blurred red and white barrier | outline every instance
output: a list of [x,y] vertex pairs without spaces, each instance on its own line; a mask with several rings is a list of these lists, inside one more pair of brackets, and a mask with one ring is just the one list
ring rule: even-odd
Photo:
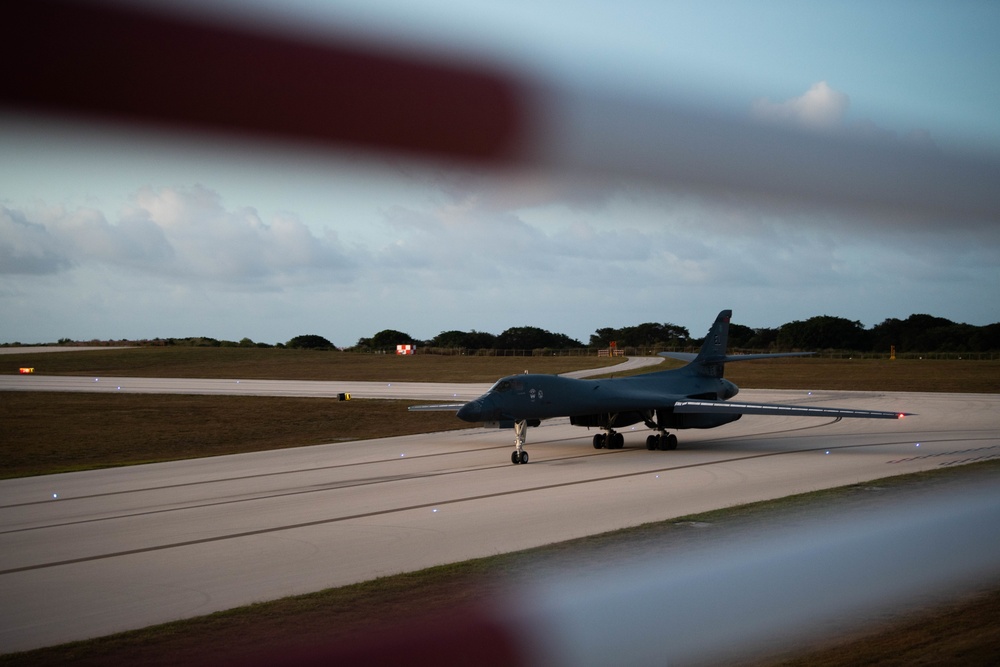
[[629,97],[476,62],[457,62],[421,52],[404,56],[372,44],[292,36],[261,27],[253,29],[120,4],[35,0],[7,8],[0,50],[0,105],[20,111],[68,114],[78,117],[202,131],[261,139],[278,139],[334,149],[357,148],[492,167],[546,169],[564,174],[639,179],[673,187],[782,197],[839,207],[867,207],[917,220],[943,219],[995,224],[1000,220],[1000,156],[994,153],[953,153],[763,124],[678,100]]
[[422,615],[354,639],[263,657],[259,664],[306,664],[509,665],[606,665],[723,664],[796,648],[802,641],[829,639],[882,622],[910,604],[924,605],[1000,584],[1000,484],[995,479],[964,490],[937,490],[858,514],[817,513],[815,522],[791,528],[770,527],[723,542],[709,540],[681,555],[668,558],[654,552],[602,561],[575,571],[556,570],[520,581],[500,600],[485,600],[442,616]]

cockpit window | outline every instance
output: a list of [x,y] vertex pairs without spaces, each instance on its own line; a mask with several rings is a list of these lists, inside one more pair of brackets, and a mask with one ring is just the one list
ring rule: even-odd
[[499,380],[492,386],[490,390],[491,392],[502,393],[512,390],[512,389],[520,391],[524,389],[523,382],[507,378]]
[[510,380],[501,379],[495,383],[491,389],[491,391],[495,392],[500,393],[506,392],[512,388],[512,384]]

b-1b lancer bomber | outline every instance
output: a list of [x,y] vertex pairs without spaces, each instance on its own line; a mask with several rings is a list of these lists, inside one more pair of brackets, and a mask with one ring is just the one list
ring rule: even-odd
[[729,401],[740,391],[736,385],[723,377],[725,364],[731,362],[807,355],[811,352],[735,355],[726,355],[731,310],[720,311],[698,354],[662,352],[663,356],[690,362],[680,368],[623,378],[601,379],[578,379],[546,374],[523,374],[501,378],[482,396],[464,404],[411,406],[409,410],[455,410],[458,418],[470,422],[485,422],[487,426],[514,429],[515,438],[511,461],[516,464],[527,464],[529,456],[524,448],[528,426],[539,426],[542,419],[568,416],[572,425],[602,428],[593,438],[594,448],[620,449],[624,444],[624,437],[617,429],[641,422],[658,433],[646,437],[647,450],[672,450],[677,448],[677,436],[667,430],[714,428],[740,419],[744,414],[765,415],[899,419],[910,413]]

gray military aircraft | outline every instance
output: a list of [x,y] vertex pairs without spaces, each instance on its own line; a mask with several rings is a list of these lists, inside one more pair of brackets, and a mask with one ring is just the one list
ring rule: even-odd
[[730,362],[808,355],[812,352],[735,355],[726,355],[731,310],[720,311],[698,354],[662,352],[663,356],[690,362],[681,368],[616,379],[577,379],[545,374],[524,374],[501,378],[483,395],[467,403],[411,406],[409,410],[455,410],[458,418],[470,422],[485,422],[487,426],[515,429],[515,440],[511,460],[514,464],[527,464],[529,456],[524,448],[528,426],[538,426],[543,419],[568,416],[572,425],[601,428],[604,432],[593,436],[594,448],[618,449],[624,446],[624,436],[615,429],[641,422],[658,433],[647,436],[646,447],[650,450],[672,450],[677,448],[677,437],[666,429],[714,428],[740,419],[744,414],[765,415],[899,419],[911,413],[757,403],[729,402],[740,391],[735,384],[723,377],[725,363]]

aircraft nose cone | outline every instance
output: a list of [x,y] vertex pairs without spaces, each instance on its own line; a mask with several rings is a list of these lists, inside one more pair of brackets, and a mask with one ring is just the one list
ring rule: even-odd
[[487,421],[487,412],[491,412],[487,408],[488,399],[481,397],[473,401],[468,402],[461,408],[457,411],[457,418],[470,422]]
[[481,406],[479,401],[470,401],[458,410],[457,417],[462,420],[472,422],[478,421],[481,411]]

